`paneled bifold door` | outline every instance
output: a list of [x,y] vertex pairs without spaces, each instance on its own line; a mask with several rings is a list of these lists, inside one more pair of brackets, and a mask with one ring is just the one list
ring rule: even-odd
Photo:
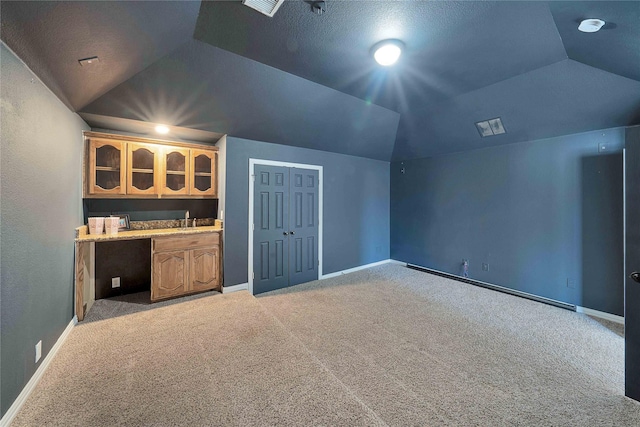
[[318,212],[318,180],[319,174],[317,170],[261,165],[255,165],[254,174],[253,287],[254,294],[265,292],[318,279],[318,229],[319,223]]

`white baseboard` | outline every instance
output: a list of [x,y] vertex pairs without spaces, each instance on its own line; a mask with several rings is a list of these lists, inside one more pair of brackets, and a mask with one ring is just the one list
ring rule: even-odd
[[600,318],[624,325],[624,317],[604,312],[583,307],[579,306],[576,306],[576,312]]
[[389,263],[405,266],[405,268],[408,264],[405,262],[400,261],[392,259],[391,259],[387,261],[389,261]]
[[78,323],[77,316],[74,316],[38,368],[26,385],[0,421],[0,427],[8,427],[11,423],[29,396],[33,391],[44,374],[48,366],[54,358],[75,325]]
[[384,264],[391,263],[399,263],[390,259],[386,259],[381,261],[368,264],[336,272],[320,276],[320,280],[328,279],[331,278],[346,274],[365,269]]
[[248,283],[241,283],[243,284],[239,284],[231,286],[224,286],[222,292],[224,294],[240,291],[244,290],[248,290]]

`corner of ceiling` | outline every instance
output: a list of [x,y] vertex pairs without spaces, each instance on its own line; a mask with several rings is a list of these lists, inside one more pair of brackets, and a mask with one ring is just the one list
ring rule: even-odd
[[565,56],[566,59],[569,59],[569,57],[564,40],[563,40],[558,27],[558,24],[552,12],[549,4],[547,4],[547,10],[551,19],[552,20],[554,24],[553,26],[555,30],[556,34],[556,35],[562,46]]
[[196,39],[189,38],[169,51],[145,65],[143,68],[111,85],[107,86],[97,93],[86,102],[77,108],[76,112],[81,113],[88,112],[85,109],[91,105],[91,104],[117,87],[126,83],[140,74],[145,72],[148,69],[154,66],[159,62],[183,48],[194,41]]

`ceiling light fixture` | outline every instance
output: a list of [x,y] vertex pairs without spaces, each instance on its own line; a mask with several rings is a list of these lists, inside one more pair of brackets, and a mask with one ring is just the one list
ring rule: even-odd
[[584,19],[580,24],[578,28],[579,31],[587,33],[593,33],[598,31],[605,25],[605,21],[598,19]]
[[395,64],[399,58],[401,54],[404,47],[404,43],[399,40],[389,39],[380,42],[373,46],[373,55],[377,63],[384,66],[389,66]]
[[155,131],[158,133],[162,134],[166,134],[169,132],[169,128],[165,125],[156,125],[155,127]]

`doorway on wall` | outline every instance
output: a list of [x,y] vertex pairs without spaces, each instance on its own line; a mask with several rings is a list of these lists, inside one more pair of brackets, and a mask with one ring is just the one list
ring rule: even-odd
[[[625,262],[624,313],[625,361],[625,396],[640,401],[640,361],[640,220],[640,200],[638,188],[640,188],[640,129],[628,128],[624,153],[624,157],[625,229]],[[635,137],[630,139],[630,134]]]
[[249,290],[253,295],[314,280],[321,278],[322,264],[322,166],[250,159],[249,176]]

